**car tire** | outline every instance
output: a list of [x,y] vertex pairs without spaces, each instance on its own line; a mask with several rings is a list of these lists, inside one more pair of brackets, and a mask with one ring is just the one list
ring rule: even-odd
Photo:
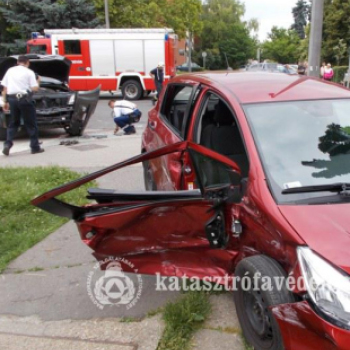
[[143,93],[143,90],[141,85],[138,81],[134,80],[128,80],[122,84],[122,94],[124,99],[129,100],[139,100],[141,97]]
[[152,171],[148,160],[143,162],[144,181],[146,191],[156,191],[157,189],[156,183],[155,183]]
[[[234,293],[234,299],[238,318],[242,328],[243,334],[246,340],[254,349],[275,350],[283,350],[284,348],[282,336],[277,322],[270,309],[271,306],[286,303],[291,303],[295,301],[292,293],[284,285],[280,291],[277,289],[276,278],[286,278],[286,273],[276,261],[264,255],[257,255],[241,260],[235,270],[235,276],[237,279],[237,287]],[[261,279],[256,279],[257,284],[254,284],[254,276],[260,273],[262,277],[267,276],[271,281],[272,290],[264,290]],[[249,279],[251,284],[255,288],[247,288]],[[242,280],[247,277],[246,285]]]
[[0,127],[0,139],[1,141],[5,141],[7,138],[7,128]]

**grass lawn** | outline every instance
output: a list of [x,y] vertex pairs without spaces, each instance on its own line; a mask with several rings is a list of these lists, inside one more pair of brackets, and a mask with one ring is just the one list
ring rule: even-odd
[[165,329],[158,345],[157,350],[188,350],[191,346],[191,339],[194,333],[199,329],[200,329],[210,312],[211,308],[209,300],[209,293],[201,292],[188,292],[179,300],[172,303],[168,303],[165,307],[163,314],[163,318],[165,322]]
[[[22,167],[0,168],[0,273],[4,270],[9,262],[14,259],[57,229],[68,220],[45,212],[31,205],[30,201],[37,196],[49,190],[65,183],[77,179],[83,175],[61,167],[53,166],[51,167],[42,167],[28,168]],[[86,198],[86,189],[95,185],[93,183],[89,183],[64,195],[62,199],[73,204],[83,204],[89,202]]]

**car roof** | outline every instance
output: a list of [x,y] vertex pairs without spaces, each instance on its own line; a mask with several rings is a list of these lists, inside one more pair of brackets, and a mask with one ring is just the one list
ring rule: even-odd
[[241,72],[223,71],[221,72],[213,72],[185,74],[176,77],[171,80],[173,82],[195,82],[209,85],[225,93],[234,95],[241,104],[249,103],[286,101],[301,100],[333,99],[342,98],[350,98],[350,91],[340,85],[325,82],[320,79],[301,75],[264,72]]

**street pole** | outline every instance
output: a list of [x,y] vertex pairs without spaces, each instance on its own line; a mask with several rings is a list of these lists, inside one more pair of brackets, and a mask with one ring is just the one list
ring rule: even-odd
[[188,54],[188,71],[191,72],[192,72],[192,31],[189,31],[189,40],[188,49],[189,47]]
[[109,7],[108,0],[104,0],[105,8],[105,16],[106,28],[108,29],[110,28],[109,13]]
[[309,42],[308,63],[308,76],[320,77],[320,70],[322,38],[323,17],[324,5],[324,0],[312,0],[311,26],[311,30]]

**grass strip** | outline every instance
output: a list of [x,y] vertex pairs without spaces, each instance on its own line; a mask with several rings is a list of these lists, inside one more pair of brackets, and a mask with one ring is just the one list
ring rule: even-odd
[[[9,262],[33,246],[69,220],[56,216],[43,211],[35,207],[30,204],[31,199],[49,190],[65,183],[77,179],[83,175],[68,169],[56,166],[48,167],[36,167],[32,168],[18,167],[0,168],[0,273],[5,269]],[[87,203],[86,194],[86,189],[96,184],[90,183],[65,194],[59,198],[72,204],[81,205]]]
[[179,300],[175,302],[167,304],[164,309],[163,318],[165,322],[165,329],[158,345],[157,350],[185,350],[190,348],[191,343],[191,339],[195,331],[201,328],[208,315],[210,314],[211,308],[209,298],[210,293],[200,292],[188,292]]

